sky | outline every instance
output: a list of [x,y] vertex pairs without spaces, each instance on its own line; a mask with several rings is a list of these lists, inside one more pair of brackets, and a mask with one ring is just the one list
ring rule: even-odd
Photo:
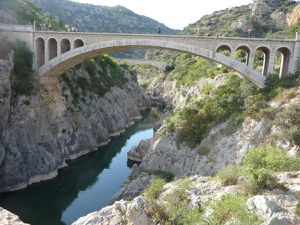
[[150,17],[166,25],[171,28],[176,29],[182,29],[190,24],[195,22],[200,19],[204,15],[209,14],[217,10],[229,8],[235,6],[245,5],[253,2],[253,0],[71,0],[74,1],[84,3],[88,3],[98,5],[113,6],[120,5],[125,7],[133,11],[138,14]]

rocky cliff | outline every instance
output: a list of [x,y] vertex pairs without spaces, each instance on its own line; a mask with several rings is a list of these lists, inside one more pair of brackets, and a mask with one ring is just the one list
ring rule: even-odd
[[[296,29],[289,31],[291,23],[289,23],[290,19],[294,13],[292,11],[298,5],[297,1],[283,0],[255,0],[252,4],[219,11],[213,13],[205,16],[196,22],[186,27],[183,32],[187,34],[196,34],[206,36],[231,36],[248,37],[247,29],[251,28],[251,36],[261,38],[265,37],[280,38],[294,38]],[[298,19],[294,22],[299,26],[299,21]],[[288,31],[283,34],[281,33],[283,30]]]
[[[14,67],[12,62],[1,60],[0,65],[0,100],[2,116],[0,120],[0,191],[11,191],[25,187],[31,183],[54,177],[57,173],[57,169],[67,165],[66,160],[75,158],[83,154],[97,150],[97,147],[109,142],[111,136],[115,136],[121,133],[137,119],[141,117],[140,110],[148,105],[142,89],[137,85],[135,76],[123,67],[118,67],[113,61],[109,66],[98,59],[98,63],[91,61],[101,75],[97,74],[90,75],[84,67],[79,66],[75,69],[68,71],[63,78],[47,77],[35,81],[33,92],[29,95],[17,95],[13,85]],[[112,82],[112,78],[116,82],[122,78],[122,86]]]

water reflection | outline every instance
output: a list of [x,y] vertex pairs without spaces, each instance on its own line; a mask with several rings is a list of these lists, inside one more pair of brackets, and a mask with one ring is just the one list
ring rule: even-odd
[[144,120],[129,130],[126,134],[110,143],[106,146],[100,148],[99,151],[83,156],[76,160],[70,162],[70,166],[60,170],[58,175],[55,179],[37,184],[32,185],[27,189],[15,192],[0,195],[0,206],[20,216],[23,221],[35,225],[58,225],[69,224],[81,216],[106,206],[111,198],[119,189],[124,180],[128,177],[130,170],[127,166],[127,154],[128,150],[139,143],[141,140],[153,137],[153,129],[154,121],[148,121]]

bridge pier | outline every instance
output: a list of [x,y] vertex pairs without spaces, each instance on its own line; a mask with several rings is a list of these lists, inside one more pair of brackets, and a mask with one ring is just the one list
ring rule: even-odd
[[269,60],[267,72],[267,76],[274,73],[275,60],[276,56],[275,54],[270,54],[269,56]]
[[254,66],[254,53],[252,52],[251,51],[248,58],[248,62],[247,64],[252,70]]
[[49,40],[46,40],[45,43],[45,57],[44,55],[45,60],[45,64],[49,62]]
[[268,76],[268,75],[270,64],[269,65],[270,59],[270,53],[268,53],[264,52],[264,56],[263,67],[262,73],[264,76]]
[[300,32],[297,32],[296,35],[294,51],[293,59],[292,60],[292,64],[291,73],[294,74],[298,71],[300,71]]

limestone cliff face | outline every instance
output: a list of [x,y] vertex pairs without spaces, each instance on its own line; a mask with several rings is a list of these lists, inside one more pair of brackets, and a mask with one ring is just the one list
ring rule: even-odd
[[246,153],[248,149],[255,147],[260,144],[269,132],[270,130],[270,125],[265,121],[255,121],[247,118],[240,128],[236,132],[231,133],[227,123],[220,124],[212,129],[206,138],[202,141],[200,145],[193,149],[183,144],[178,145],[176,138],[176,133],[172,133],[161,137],[159,135],[155,138],[149,141],[148,150],[144,155],[140,167],[142,171],[150,172],[157,171],[166,171],[171,173],[178,177],[183,177],[193,175],[212,175],[225,166],[231,164],[239,164]]
[[[73,159],[94,150],[99,146],[109,142],[111,137],[121,133],[137,119],[141,116],[140,111],[142,107],[146,106],[146,99],[138,85],[134,76],[124,69],[123,73],[127,81],[125,88],[113,87],[102,97],[90,92],[84,97],[80,98],[75,106],[69,90],[64,87],[64,83],[55,78],[43,78],[35,84],[34,92],[29,96],[16,96],[12,94],[10,79],[13,67],[12,63],[5,61],[0,61],[0,110],[1,114],[0,123],[0,192],[13,190],[25,187],[29,184],[56,176],[58,167],[66,166],[65,159]],[[66,75],[75,79],[82,73],[87,73],[82,68],[78,71],[74,69]],[[80,95],[82,92],[77,90]]]

